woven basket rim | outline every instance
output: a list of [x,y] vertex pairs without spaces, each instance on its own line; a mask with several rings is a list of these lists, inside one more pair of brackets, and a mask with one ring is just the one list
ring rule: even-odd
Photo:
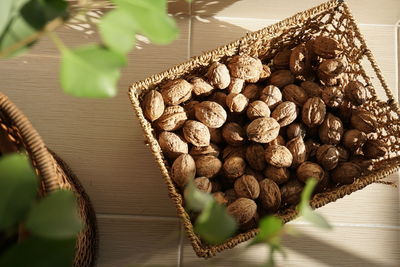
[[[191,243],[196,254],[200,257],[208,258],[216,255],[216,253],[235,246],[240,243],[248,240],[253,237],[258,233],[258,229],[253,229],[245,233],[241,233],[219,245],[212,246],[204,244],[194,232],[192,223],[183,206],[183,201],[182,197],[175,187],[169,175],[168,170],[165,165],[161,150],[152,133],[153,129],[148,121],[144,117],[140,104],[140,96],[151,86],[157,85],[166,78],[183,76],[188,74],[196,68],[210,64],[213,60],[228,56],[227,51],[234,50],[236,54],[241,52],[241,46],[256,41],[260,35],[272,35],[281,27],[289,27],[308,18],[312,17],[327,11],[334,10],[342,5],[345,14],[349,17],[350,21],[355,27],[357,36],[360,40],[364,48],[364,54],[368,59],[384,90],[389,100],[387,103],[390,108],[400,114],[398,105],[382,74],[355,21],[346,3],[341,0],[331,0],[317,6],[301,12],[274,24],[257,31],[250,33],[243,37],[226,45],[210,51],[206,52],[199,56],[193,57],[187,61],[158,74],[153,75],[143,80],[133,83],[129,88],[128,94],[137,117],[141,125],[147,140],[147,144],[151,149],[168,189],[170,198],[174,202],[178,215],[181,219],[186,233]],[[322,196],[327,193],[316,194],[310,203],[313,208],[318,208],[326,204],[334,201],[363,188],[368,185],[385,177],[398,170],[400,165],[400,157],[391,159],[392,166],[380,169],[374,173],[360,177],[353,184],[341,186],[335,189],[335,194]],[[284,222],[290,221],[298,215],[293,211],[288,213],[278,214]]]

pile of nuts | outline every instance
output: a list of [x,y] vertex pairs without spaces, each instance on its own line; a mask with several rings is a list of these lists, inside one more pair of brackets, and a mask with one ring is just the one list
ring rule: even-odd
[[259,217],[297,204],[306,179],[313,177],[319,181],[316,191],[323,192],[340,184],[350,184],[358,177],[371,169],[374,159],[383,157],[387,152],[386,145],[379,141],[373,133],[377,127],[377,121],[374,115],[360,108],[368,99],[369,95],[363,83],[349,79],[345,72],[348,68],[341,44],[332,37],[319,36],[293,48],[285,48],[277,53],[272,60],[264,63],[259,59],[244,55],[233,56],[227,60],[227,64],[216,62],[212,63],[205,74],[168,81],[162,84],[160,90],[150,90],[142,100],[144,115],[151,122],[163,154],[170,164],[170,175],[180,190],[192,179],[200,190],[211,193],[219,203],[226,205],[229,213],[237,220],[243,230],[254,228]]

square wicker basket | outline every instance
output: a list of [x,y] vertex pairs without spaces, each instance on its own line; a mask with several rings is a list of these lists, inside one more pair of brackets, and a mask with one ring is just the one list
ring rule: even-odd
[[[170,166],[164,158],[160,147],[156,139],[151,124],[145,119],[140,103],[144,94],[150,90],[158,90],[158,85],[165,80],[184,78],[192,74],[204,74],[207,66],[216,61],[225,62],[227,58],[237,54],[247,54],[254,57],[259,57],[263,62],[267,62],[282,48],[286,46],[294,46],[299,43],[304,42],[317,35],[324,35],[333,37],[342,43],[344,48],[344,54],[349,64],[345,74],[351,79],[357,79],[366,83],[370,100],[359,108],[373,113],[378,119],[377,137],[388,144],[389,153],[385,157],[374,162],[373,171],[355,180],[352,184],[335,187],[327,192],[316,194],[311,201],[311,207],[317,208],[341,198],[389,175],[397,170],[400,165],[400,110],[392,95],[371,52],[366,43],[346,3],[341,0],[332,0],[298,14],[260,30],[249,34],[242,38],[229,44],[195,57],[166,71],[135,83],[130,87],[129,94],[134,110],[144,131],[147,143],[154,156],[169,190],[169,195],[176,207],[178,215],[182,220],[186,232],[198,257],[211,257],[222,250],[233,247],[240,243],[248,240],[258,233],[257,229],[241,233],[221,244],[213,246],[205,244],[194,232],[190,218],[184,208],[182,196],[170,178],[169,170]],[[292,207],[275,214],[286,222],[296,218],[296,212]]]

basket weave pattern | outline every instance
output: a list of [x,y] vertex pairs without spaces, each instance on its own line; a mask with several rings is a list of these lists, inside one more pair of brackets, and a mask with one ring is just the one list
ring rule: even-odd
[[84,229],[78,236],[76,246],[74,265],[78,267],[94,266],[97,253],[97,232],[96,217],[88,196],[76,177],[65,163],[53,152],[47,148],[39,135],[28,120],[16,106],[4,95],[0,93],[0,129],[6,136],[11,146],[15,146],[18,151],[26,150],[35,169],[37,174],[41,177],[41,186],[39,194],[43,196],[56,190],[61,189],[73,190],[77,198],[80,216],[85,225]]
[[[293,47],[308,40],[314,36],[321,35],[329,36],[338,40],[344,47],[344,56],[348,63],[345,75],[345,79],[363,81],[367,86],[369,100],[359,108],[373,113],[378,119],[379,126],[373,137],[386,142],[389,153],[385,157],[375,161],[373,171],[355,180],[352,184],[336,187],[326,192],[316,194],[310,203],[313,208],[317,208],[341,198],[389,175],[397,170],[400,165],[400,141],[398,137],[400,132],[400,111],[391,91],[384,79],[381,72],[358,27],[346,3],[338,0],[332,0],[308,10],[298,13],[291,17],[275,24],[253,33],[249,33],[245,37],[176,66],[164,72],[135,83],[130,88],[129,95],[135,112],[143,129],[148,144],[158,164],[169,191],[169,195],[176,207],[178,215],[182,220],[186,232],[198,257],[211,257],[222,250],[233,247],[240,243],[248,240],[258,234],[258,228],[237,235],[220,245],[211,246],[204,243],[194,232],[190,218],[183,206],[182,196],[170,178],[169,171],[170,166],[164,158],[160,147],[156,139],[154,130],[149,122],[145,118],[140,105],[142,97],[150,90],[157,90],[164,81],[179,78],[184,78],[190,75],[203,75],[210,64],[216,61],[225,62],[231,56],[238,54],[247,54],[254,57],[258,57],[264,62],[269,62],[278,51],[285,47]],[[276,214],[285,222],[289,221],[295,218],[297,214],[294,208],[288,208]]]

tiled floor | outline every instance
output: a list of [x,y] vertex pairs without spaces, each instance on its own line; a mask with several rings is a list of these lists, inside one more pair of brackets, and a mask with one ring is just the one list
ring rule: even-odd
[[[169,46],[153,46],[143,40],[138,42],[138,47],[129,57],[129,66],[124,69],[118,96],[113,99],[101,100],[76,99],[65,95],[61,92],[58,79],[59,55],[54,45],[45,38],[27,55],[0,63],[0,90],[8,95],[29,117],[48,145],[66,160],[81,180],[92,200],[98,215],[100,231],[100,251],[99,266],[138,266],[147,265],[180,266],[251,266],[264,262],[266,255],[265,247],[255,247],[243,252],[243,246],[220,255],[212,260],[205,261],[196,257],[184,236],[162,180],[150,153],[144,144],[141,130],[131,108],[126,92],[130,83],[161,71],[189,58],[238,38],[250,31],[256,30],[321,2],[312,0],[242,0],[196,1],[191,5],[181,0],[175,0],[170,3],[170,11],[177,19],[181,32],[179,39]],[[383,184],[373,184],[364,189],[336,202],[327,205],[319,210],[336,226],[332,232],[325,232],[314,229],[299,220],[292,223],[303,232],[303,236],[285,240],[289,258],[279,261],[282,266],[398,266],[400,262],[400,252],[399,191]],[[398,94],[397,22],[400,18],[400,0],[347,0],[350,6],[391,88]],[[96,40],[98,35],[89,28],[82,31],[68,28],[58,30],[61,37],[70,47]],[[391,180],[398,180],[398,175],[392,175]]]

